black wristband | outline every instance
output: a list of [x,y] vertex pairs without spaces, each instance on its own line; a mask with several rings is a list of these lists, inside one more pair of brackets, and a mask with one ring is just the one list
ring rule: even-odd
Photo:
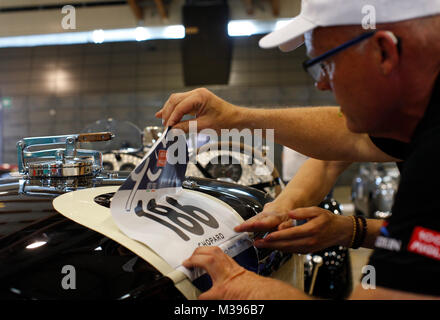
[[355,233],[353,241],[351,248],[357,249],[358,240],[360,235],[360,228],[361,228],[359,220],[358,221],[357,216],[354,216],[354,220],[356,224]]
[[362,246],[365,240],[367,233],[367,221],[365,217],[363,216],[359,216],[359,217],[362,221],[362,234],[359,241],[359,246]]

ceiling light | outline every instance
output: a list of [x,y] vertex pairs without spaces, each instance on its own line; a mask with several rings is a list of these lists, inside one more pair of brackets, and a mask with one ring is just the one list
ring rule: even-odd
[[104,42],[105,38],[104,30],[100,29],[98,30],[94,30],[92,33],[92,39],[94,43],[99,44]]
[[144,27],[137,27],[134,32],[135,33],[135,37],[136,41],[144,41],[150,38],[150,34],[148,30]]
[[238,21],[232,21],[228,23],[228,32],[229,36],[249,36],[255,34],[256,30],[255,24],[251,21],[245,20],[240,20]]
[[[183,25],[169,25],[167,26],[159,26],[128,28],[114,29],[104,30],[100,29],[91,31],[71,32],[65,32],[49,34],[31,35],[4,37],[0,37],[0,48],[13,47],[26,47],[93,43],[99,44],[105,42],[140,41],[159,39],[181,39],[185,38],[185,29]],[[257,34],[265,34],[282,27],[291,20],[283,18],[274,20],[257,20],[253,19],[243,20],[234,20],[229,22],[228,27],[228,33],[230,37],[243,36],[249,36]]]
[[166,26],[163,32],[164,37],[170,39],[181,39],[185,38],[185,29],[183,25],[175,25],[171,26]]

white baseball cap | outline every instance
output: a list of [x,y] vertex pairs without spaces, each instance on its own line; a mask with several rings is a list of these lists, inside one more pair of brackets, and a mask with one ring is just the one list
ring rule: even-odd
[[347,25],[361,25],[367,15],[374,11],[376,24],[397,22],[411,19],[440,14],[440,0],[302,0],[302,6],[300,14],[283,27],[267,35],[260,40],[259,45],[263,48],[268,48],[279,47],[283,52],[291,51],[303,44],[304,40],[303,35],[307,32],[319,27],[325,27]]

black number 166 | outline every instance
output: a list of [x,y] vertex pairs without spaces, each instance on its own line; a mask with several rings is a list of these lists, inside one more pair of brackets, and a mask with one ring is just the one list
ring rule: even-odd
[[[166,197],[166,200],[172,207],[157,204],[154,198],[150,200],[147,205],[148,212],[143,210],[143,204],[142,200],[139,200],[135,209],[135,214],[140,217],[145,217],[155,221],[167,227],[173,231],[185,241],[191,240],[190,238],[182,229],[199,236],[204,234],[204,230],[200,222],[212,228],[217,229],[220,225],[213,216],[204,210],[192,205],[182,205],[178,203],[178,201],[171,197]],[[165,217],[171,221],[169,222],[149,212],[152,212],[158,215]],[[179,209],[182,213],[178,212],[175,208]]]

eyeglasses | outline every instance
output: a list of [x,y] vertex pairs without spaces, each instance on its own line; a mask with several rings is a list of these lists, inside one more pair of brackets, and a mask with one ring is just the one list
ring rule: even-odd
[[316,82],[322,81],[322,78],[324,75],[329,73],[328,64],[324,61],[328,58],[335,55],[340,52],[373,36],[377,30],[362,34],[359,36],[335,48],[330,50],[319,56],[312,59],[307,60],[303,63],[303,67],[306,72],[309,73]]

